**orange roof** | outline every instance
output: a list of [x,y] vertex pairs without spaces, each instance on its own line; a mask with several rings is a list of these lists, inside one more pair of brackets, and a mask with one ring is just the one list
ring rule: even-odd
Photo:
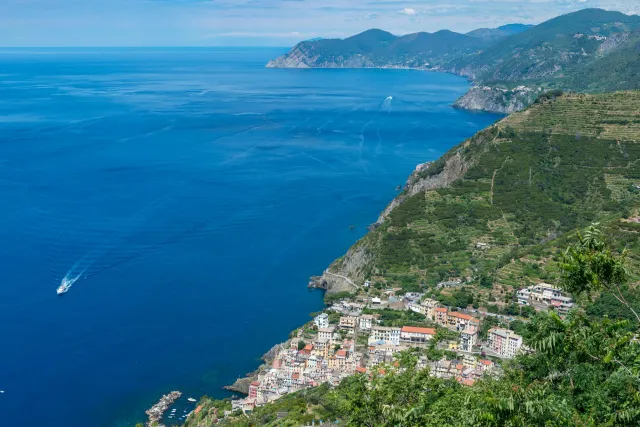
[[297,379],[299,378],[299,374],[300,373],[296,372],[292,374],[292,379]]
[[346,350],[339,350],[336,352],[336,356],[339,357],[346,357]]
[[419,333],[431,335],[435,335],[436,334],[436,330],[432,328],[413,327],[409,326],[403,326],[401,330],[401,332],[415,333]]
[[309,351],[313,349],[313,345],[311,344],[309,344],[305,346],[304,349],[305,350],[309,350]]
[[440,312],[445,312],[446,314],[447,310],[446,308],[442,308],[438,307],[439,308],[435,308],[435,311]]
[[254,381],[253,383],[252,381],[250,385],[252,386],[256,386],[260,385],[260,382],[258,381]]
[[457,366],[456,364],[456,369],[461,370],[465,367],[464,366],[463,364],[458,364]]
[[378,371],[380,375],[384,375],[386,374],[386,370],[384,369],[379,369],[379,371]]
[[362,367],[356,367],[356,372],[362,373],[366,373],[366,368]]
[[489,366],[493,365],[493,362],[489,360],[483,359],[482,359],[478,361],[480,362],[480,363],[484,365]]
[[200,405],[195,409],[194,413],[197,415],[202,409],[202,405]]
[[476,382],[472,379],[463,379],[460,383],[466,386],[471,386]]
[[449,313],[449,316],[455,317],[466,320],[470,320],[474,318],[473,317],[462,313],[456,312],[453,312]]

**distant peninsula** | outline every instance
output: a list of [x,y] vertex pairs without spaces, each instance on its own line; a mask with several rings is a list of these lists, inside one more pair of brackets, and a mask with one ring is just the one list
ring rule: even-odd
[[482,28],[463,34],[445,30],[432,33],[422,32],[399,36],[377,29],[372,29],[345,39],[324,39],[304,41],[293,47],[288,53],[269,62],[268,68],[386,68],[417,69],[452,73],[469,79],[475,86],[455,103],[456,107],[471,110],[479,110],[509,114],[526,108],[543,92],[553,89],[590,93],[640,89],[640,16],[595,9],[585,9],[580,11],[560,16],[535,26],[520,24],[512,24],[492,29]]

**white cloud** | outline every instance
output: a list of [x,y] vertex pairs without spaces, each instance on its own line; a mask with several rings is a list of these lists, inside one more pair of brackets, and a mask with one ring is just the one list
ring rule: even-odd
[[400,13],[409,16],[413,16],[417,14],[416,10],[412,8],[405,8],[401,10]]

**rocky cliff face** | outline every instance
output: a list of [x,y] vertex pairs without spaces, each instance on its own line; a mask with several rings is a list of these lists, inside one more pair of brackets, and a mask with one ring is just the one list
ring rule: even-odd
[[[347,291],[353,291],[367,280],[372,271],[375,260],[374,252],[370,245],[375,244],[375,240],[366,236],[351,247],[345,256],[337,260],[319,277],[314,278],[314,284],[332,293]],[[458,151],[446,158],[440,172],[432,175],[424,174],[431,167],[436,167],[433,161],[418,165],[407,181],[404,192],[392,200],[373,226],[374,230],[369,233],[374,233],[375,228],[382,225],[391,212],[408,198],[419,193],[449,186],[466,172],[469,166]]]
[[520,86],[512,90],[484,86],[479,87],[474,87],[454,103],[455,107],[468,110],[496,112],[497,113],[510,114],[524,109],[533,102],[542,91],[540,88]]
[[276,356],[281,349],[289,345],[290,341],[275,345],[266,353],[261,358],[264,363],[255,371],[242,378],[238,378],[233,384],[223,387],[228,390],[241,393],[247,395],[249,392],[249,387],[251,383],[258,380],[259,374],[271,368],[271,365]]
[[[472,79],[476,77],[476,70],[470,67],[458,69],[454,68],[449,69],[445,68],[424,66],[417,66],[412,63],[378,63],[362,55],[355,55],[347,57],[323,57],[314,53],[312,48],[297,46],[292,51],[269,62],[266,68],[296,68],[300,69],[313,68],[408,68],[447,72]],[[540,91],[536,88],[522,86],[511,90],[482,86],[473,88],[454,103],[455,107],[463,109],[508,114],[522,110],[532,102]]]
[[269,62],[266,66],[268,68],[369,68],[376,67],[375,63],[364,56],[358,55],[348,57],[338,56],[339,57],[324,58],[319,55],[315,54],[311,51],[301,48],[295,48],[290,53],[281,56]]

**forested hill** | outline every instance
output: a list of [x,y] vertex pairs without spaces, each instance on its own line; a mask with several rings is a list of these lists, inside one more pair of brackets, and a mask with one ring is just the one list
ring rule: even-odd
[[535,26],[514,25],[491,29],[480,29],[464,34],[444,30],[433,33],[417,33],[399,37],[380,30],[370,30],[346,39],[326,39],[299,43],[287,54],[270,62],[267,67],[308,68],[312,67],[351,68],[367,67],[412,68],[446,71],[468,77],[479,86],[457,102],[458,107],[511,113],[528,106],[542,90],[554,88],[577,91],[598,92],[635,89],[640,88],[640,16],[595,9],[587,9],[560,16]]
[[[404,191],[381,217],[376,228],[331,266],[331,270],[360,284],[368,278],[373,284],[366,292],[372,296],[391,285],[425,293],[450,305],[440,296],[472,293],[474,304],[504,306],[514,301],[514,288],[543,280],[563,287],[577,298],[577,306],[563,320],[552,310],[535,314],[525,323],[517,319],[509,325],[521,334],[528,349],[509,361],[502,361],[502,374],[483,377],[470,386],[431,375],[429,369],[418,369],[418,357],[436,361],[443,357],[433,339],[429,348],[408,350],[396,354],[393,361],[343,379],[338,386],[323,385],[289,394],[246,414],[226,412],[232,404],[204,397],[184,427],[237,426],[300,426],[330,420],[346,426],[484,426],[489,427],[640,426],[640,314],[638,287],[640,261],[640,92],[623,92],[604,95],[548,95],[525,111],[511,116],[482,131],[412,175]],[[438,289],[436,282],[456,278],[464,281],[461,289]],[[583,230],[594,221],[600,225]],[[489,315],[481,322],[491,325]]]
[[[544,99],[524,112],[513,114],[452,149],[437,161],[411,176],[405,190],[389,206],[374,229],[329,268],[332,273],[348,277],[358,285],[369,279],[383,287],[398,286],[417,291],[420,283],[428,287],[445,280],[458,279],[469,284],[479,304],[502,306],[511,301],[514,290],[524,284],[557,279],[556,259],[559,250],[576,230],[593,222],[601,222],[619,250],[627,247],[630,251],[629,262],[640,272],[640,118],[640,91],[595,95],[566,94],[556,99]],[[334,275],[325,274],[323,280],[336,290],[349,289]]]

